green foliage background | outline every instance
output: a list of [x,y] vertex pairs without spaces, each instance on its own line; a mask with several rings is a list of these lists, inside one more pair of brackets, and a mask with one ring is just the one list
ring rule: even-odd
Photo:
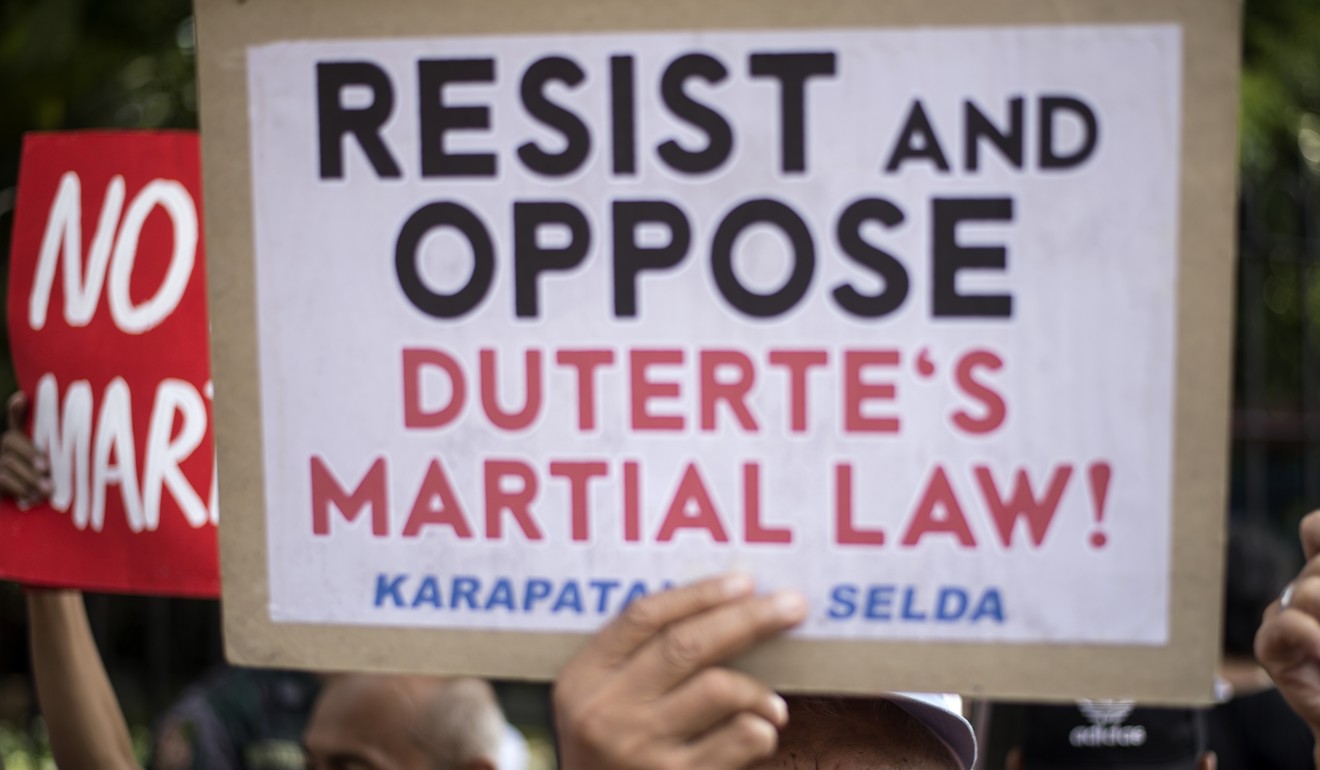
[[[1267,312],[1267,349],[1263,351],[1268,377],[1263,402],[1254,406],[1288,409],[1301,404],[1309,394],[1302,393],[1303,368],[1317,353],[1310,345],[1300,349],[1292,344],[1301,335],[1320,336],[1320,329],[1303,329],[1301,324],[1320,324],[1320,284],[1305,263],[1314,261],[1318,211],[1315,190],[1320,169],[1320,3],[1277,0],[1256,0],[1247,4],[1241,103],[1241,181],[1244,194],[1243,227],[1249,233],[1243,244],[1242,260],[1258,260],[1267,268],[1258,288],[1248,279],[1242,287],[1256,290],[1241,297],[1239,318],[1263,306]],[[1240,333],[1241,343],[1260,345],[1260,341]],[[1239,388],[1239,404],[1243,404],[1243,388]]]
[[[196,126],[195,46],[190,4],[185,0],[134,0],[125,3],[88,0],[0,0],[0,271],[7,265],[12,200],[23,133],[30,131],[94,128],[192,128]],[[1269,310],[1270,339],[1291,339],[1301,332],[1302,318],[1320,324],[1320,282],[1287,264],[1308,256],[1306,238],[1317,226],[1317,208],[1308,197],[1320,167],[1320,4],[1310,0],[1249,0],[1245,5],[1241,115],[1241,164],[1243,188],[1251,198],[1243,219],[1264,232],[1268,243],[1246,243],[1243,256],[1277,262],[1254,295],[1242,297],[1242,303],[1261,303]],[[1297,346],[1278,344],[1266,356],[1269,370],[1268,405],[1283,407],[1299,401],[1300,361]],[[14,388],[5,341],[0,337],[0,395]]]
[[[193,29],[190,2],[175,0],[140,0],[103,2],[95,0],[0,0],[0,271],[7,275],[13,200],[23,135],[27,132],[98,128],[195,128],[197,104]],[[15,387],[6,337],[0,340],[0,395],[10,393]]]
[[1303,0],[1253,0],[1246,4],[1244,36],[1241,111],[1241,161],[1244,181],[1257,184],[1281,174],[1286,177],[1298,171],[1299,149],[1299,131],[1320,113],[1320,4]]

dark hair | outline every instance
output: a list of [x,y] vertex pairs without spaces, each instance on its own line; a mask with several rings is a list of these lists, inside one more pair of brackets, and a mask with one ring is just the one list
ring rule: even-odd
[[913,756],[928,761],[938,761],[951,770],[958,768],[959,764],[950,748],[928,727],[901,707],[882,697],[860,697],[797,695],[787,697],[791,714],[807,714],[828,718],[841,718],[847,715],[892,724],[893,734],[904,737],[907,742],[903,748]]

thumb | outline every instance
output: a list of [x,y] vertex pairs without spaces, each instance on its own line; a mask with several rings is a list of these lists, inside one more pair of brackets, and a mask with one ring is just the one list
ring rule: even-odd
[[9,398],[7,405],[7,428],[22,431],[24,428],[24,419],[26,415],[28,404],[26,394],[19,390]]

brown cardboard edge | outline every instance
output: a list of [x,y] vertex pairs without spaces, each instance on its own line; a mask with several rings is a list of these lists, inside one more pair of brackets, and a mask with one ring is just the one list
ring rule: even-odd
[[1159,647],[1138,647],[777,640],[738,662],[782,689],[853,692],[918,689],[1010,698],[1125,697],[1165,703],[1210,701],[1219,634],[1233,294],[1238,56],[1240,0],[1004,0],[970,3],[953,0],[903,0],[882,6],[863,0],[813,3],[679,0],[666,4],[660,26],[647,18],[654,6],[609,0],[587,0],[571,6],[520,0],[497,4],[473,0],[444,3],[443,11],[425,0],[398,0],[389,12],[353,13],[350,3],[321,0],[245,3],[238,0],[197,0],[204,179],[216,389],[215,424],[224,506],[220,536],[227,654],[237,664],[323,669],[404,670],[532,679],[549,679],[584,640],[580,635],[382,628],[272,623],[268,607],[264,490],[253,274],[250,155],[246,100],[245,46],[286,39],[697,28],[764,29],[887,26],[1179,22],[1184,28],[1185,62],[1181,197],[1173,538],[1169,644]]

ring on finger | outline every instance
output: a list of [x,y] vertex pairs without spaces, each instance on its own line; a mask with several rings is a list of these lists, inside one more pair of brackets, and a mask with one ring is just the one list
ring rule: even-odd
[[1285,587],[1280,595],[1279,602],[1280,610],[1285,610],[1289,608],[1294,590],[1294,583],[1290,582]]

